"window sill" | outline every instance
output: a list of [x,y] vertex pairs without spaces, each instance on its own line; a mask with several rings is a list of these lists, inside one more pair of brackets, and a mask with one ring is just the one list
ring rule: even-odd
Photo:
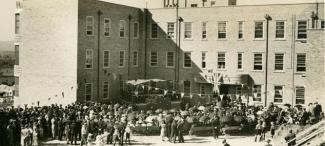
[[107,67],[103,67],[103,69],[109,69],[110,67],[111,66]]
[[118,66],[118,68],[124,68],[126,66]]
[[184,38],[183,41],[193,41],[195,39],[191,38]]
[[83,68],[87,70],[92,70],[94,68]]
[[149,38],[152,40],[158,40],[160,38]]
[[306,72],[299,72],[295,71],[294,74],[301,75],[306,74]]
[[156,68],[160,66],[156,65],[158,66],[150,66],[149,64],[149,67]]
[[216,41],[227,41],[226,37],[225,39],[217,38]]
[[183,66],[184,69],[191,69],[193,67],[187,67]]
[[237,41],[244,41],[244,39],[237,39]]
[[285,71],[283,70],[276,70],[278,71],[274,71],[274,73],[285,73]]
[[166,68],[170,69],[174,69],[176,67],[172,66],[166,66]]
[[217,69],[217,71],[227,71],[227,69]]
[[237,72],[243,72],[245,70],[241,69],[237,69]]
[[253,41],[265,41],[265,39],[263,38],[254,38]]
[[264,70],[253,70],[253,72],[264,72]]
[[201,41],[208,41],[208,39],[201,39]]
[[284,38],[275,38],[274,41],[286,41],[286,39]]

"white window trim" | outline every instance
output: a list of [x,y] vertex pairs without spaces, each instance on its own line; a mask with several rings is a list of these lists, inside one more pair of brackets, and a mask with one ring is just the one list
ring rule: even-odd
[[[296,20],[295,33],[296,33],[295,36],[296,40],[299,41],[306,41],[308,37],[308,33],[307,35],[309,26],[309,20],[308,19],[306,20],[298,19],[300,20]],[[305,38],[298,38],[298,22],[301,21],[306,21],[306,33],[307,37]]]
[[[111,57],[110,53],[111,55],[111,51],[107,49],[103,50],[103,68],[110,68],[110,63]],[[104,66],[105,62],[105,60],[104,56],[106,51],[108,51],[108,66]]]
[[[190,69],[188,68],[192,68],[193,65],[192,60],[192,52],[190,51],[187,51],[183,52],[183,68]],[[191,63],[191,66],[190,67],[186,67],[185,64],[185,53],[190,53],[191,54],[190,58],[191,60],[190,59]]]
[[[207,55],[208,51],[201,51],[201,63],[200,68],[204,70],[208,69],[207,68],[207,57],[208,59]],[[202,67],[203,60],[202,57],[202,53],[205,53],[205,68]]]
[[[136,21],[132,23],[133,25],[133,36],[132,34],[133,38],[134,39],[138,39],[139,37],[139,23],[140,22]],[[134,24],[137,24],[137,31],[136,34],[137,32],[137,37],[134,37]]]
[[[150,56],[149,60],[150,58],[149,65],[151,67],[158,67],[159,65],[159,56],[158,51],[150,51]],[[152,64],[151,66],[152,62],[152,52],[156,52],[157,56],[157,65],[153,66]]]
[[[184,29],[183,38],[185,41],[189,41],[193,40],[193,33],[194,35],[193,30],[193,22],[184,22]],[[186,23],[190,23],[191,25],[191,31],[190,29],[191,33],[191,37],[189,38],[185,38],[186,29],[185,26]]]
[[[201,40],[203,41],[207,41],[208,39],[208,21],[204,21],[202,22],[201,23]],[[206,25],[206,38],[204,38],[202,37],[203,29],[203,23],[207,24]]]
[[[166,68],[174,68],[175,66],[175,52],[173,51],[167,51],[166,54]],[[169,52],[173,52],[173,66],[168,66],[168,54]]]
[[[112,23],[110,18],[104,18],[104,27],[103,25],[104,29],[103,33],[105,37],[110,37],[111,35],[111,29],[112,31],[111,27],[111,23]],[[105,20],[108,20],[109,22],[108,27],[109,29],[108,34],[110,35],[105,35]]]
[[[125,66],[126,58],[125,57],[126,55],[125,50],[120,50],[119,53],[119,63],[118,61],[119,65],[118,63],[118,68],[124,68]],[[123,54],[123,66],[120,66],[120,59],[121,61],[120,54],[121,52],[125,52]]]
[[[133,51],[132,58],[133,58],[132,62],[133,60],[132,65],[134,67],[138,67],[139,65],[139,52],[137,51]],[[134,65],[134,53],[137,52],[137,54],[136,65]]]
[[[253,91],[255,90],[254,86],[260,86],[261,88],[260,87],[260,92],[261,96],[258,98],[262,100],[260,101],[255,101],[254,102],[258,103],[262,103],[263,101],[263,86],[265,85],[259,84],[253,84],[252,86],[253,92],[253,96],[255,92]],[[253,99],[254,101],[254,98],[257,98],[255,97],[253,97]]]
[[[286,30],[287,28],[286,23],[287,25],[286,20],[275,20],[275,25],[274,23],[275,28],[274,35],[275,40],[281,40],[279,41],[283,40],[286,40]],[[276,29],[277,31],[276,27],[276,23],[279,22],[284,22],[284,37],[282,38],[276,38]]]
[[[238,25],[237,30],[238,28],[237,35],[237,40],[244,40],[244,23],[245,25],[244,21],[239,21],[237,21],[237,27]],[[242,24],[242,38],[240,38],[238,37],[239,33],[239,23],[241,22]]]
[[[253,52],[253,64],[252,68],[253,66],[252,70],[255,72],[264,72],[265,67],[264,63],[265,61],[264,60],[265,56],[263,52]],[[254,69],[255,63],[254,65],[255,58],[255,54],[262,54],[262,70],[256,70]]]
[[[276,104],[283,104],[284,103],[284,99],[285,95],[284,97],[285,90],[285,86],[283,85],[282,85],[275,84],[273,87],[273,102]],[[275,87],[277,86],[281,86],[282,88],[282,102],[275,102]]]
[[189,80],[184,80],[183,83],[183,91],[185,95],[185,82],[188,81],[190,82],[190,93],[189,93],[191,96],[192,92],[192,82]]
[[206,89],[206,87],[205,85],[201,84],[200,83],[199,89],[200,87],[200,92],[201,96],[204,95],[206,95],[206,93],[207,95],[206,90],[203,91],[205,92],[205,94],[202,94],[202,87],[205,87],[203,88]]
[[[222,70],[223,71],[227,70],[226,62],[227,60],[226,61],[227,56],[227,52],[225,51],[218,51],[217,54],[217,70]],[[218,66],[219,60],[218,62],[219,56],[218,58],[219,53],[223,53],[225,56],[225,62],[224,60],[225,64],[224,68],[219,68]]]
[[[118,27],[119,25],[118,30],[118,34],[119,38],[127,38],[126,37],[126,21],[124,20],[119,20],[119,24]],[[124,35],[125,36],[121,37],[120,33],[121,31],[120,30],[120,26],[121,22],[122,22],[124,29]]]
[[[296,53],[295,56],[295,69],[294,67],[295,73],[301,74],[305,74],[307,72],[307,53]],[[297,71],[298,64],[297,66],[298,62],[298,55],[305,55],[305,69],[306,71]]]
[[[150,23],[150,39],[159,39],[159,27],[158,22],[154,23]],[[153,25],[156,24],[157,26],[157,37],[155,38],[152,37],[152,25]]]
[[[228,36],[227,37],[228,29],[228,25],[227,27],[228,23],[227,21],[217,21],[217,40],[227,40]],[[219,38],[219,23],[223,23],[222,22],[226,23],[226,27],[225,31],[226,37],[224,38]]]
[[[84,100],[87,101],[91,101],[93,97],[93,83],[85,83],[84,90],[85,88],[84,96]],[[87,96],[86,98],[87,94],[87,90],[86,86],[89,85],[90,85],[91,89],[91,91],[90,96],[91,96],[90,100],[87,100]]]
[[[297,94],[296,90],[297,92],[297,87],[303,87],[304,89],[304,104],[307,104],[306,103],[306,86],[302,85],[301,86],[297,85],[295,85],[294,88],[294,95],[295,101],[294,99],[295,104],[297,104],[296,100],[297,102],[297,97],[296,92]],[[303,104],[299,104],[302,105],[303,105]]]
[[[319,22],[318,27],[319,25],[319,29],[325,29],[325,27],[323,28],[321,28],[321,22],[323,21],[325,21],[325,19],[320,19]],[[325,23],[325,22],[324,22],[324,23]]]
[[[274,72],[279,73],[284,73],[285,71],[285,55],[286,57],[285,53],[281,52],[275,52],[274,55]],[[276,70],[275,67],[275,58],[277,54],[282,54],[283,56],[283,69],[281,70]]]
[[[86,16],[86,23],[85,28],[86,26],[85,31],[86,29],[85,33],[86,31],[86,36],[94,36],[95,32],[94,31],[94,24],[95,26],[94,21],[95,21],[94,16]],[[87,24],[87,20],[88,18],[92,18],[92,34],[90,35],[91,34],[87,34],[87,29],[88,25]]]
[[[91,49],[86,49],[85,54],[85,69],[93,69],[94,59],[94,51]],[[90,68],[88,68],[86,67],[87,55],[87,51],[91,51],[92,53],[92,63]]]
[[[167,24],[166,28],[167,26],[166,35],[166,39],[168,39],[175,40],[176,38],[176,23],[174,22],[169,22],[165,23]],[[168,24],[170,23],[174,23],[174,37],[173,38],[169,38],[168,31]]]
[[[102,99],[109,99],[109,95],[110,91],[109,93],[110,89],[110,86],[109,81],[104,81],[102,87]],[[104,87],[107,82],[108,88],[108,96],[106,97],[104,97]]]
[[[266,27],[265,29],[266,25],[265,27],[266,23],[265,25],[265,20],[255,20],[254,22],[253,29],[254,27],[253,32],[253,40],[258,40],[256,41],[261,40],[265,40],[265,38],[266,32],[265,34]],[[256,22],[263,22],[263,37],[261,38],[255,38],[255,30]]]

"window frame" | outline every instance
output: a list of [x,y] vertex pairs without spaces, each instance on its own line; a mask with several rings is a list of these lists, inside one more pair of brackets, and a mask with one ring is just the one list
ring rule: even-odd
[[[175,52],[171,51],[167,51],[166,54],[166,68],[174,68],[175,66]],[[169,60],[168,56],[169,58],[168,53],[172,53],[173,55],[173,66],[169,66]]]
[[[191,22],[184,22],[184,40],[192,40],[193,38],[193,23]],[[190,32],[190,37],[187,37],[187,32]],[[188,27],[185,26],[189,25],[190,26],[190,30],[187,30]]]
[[[276,40],[285,40],[286,38],[285,34],[286,36],[286,21],[282,20],[276,20],[275,23],[275,36],[274,36]],[[277,34],[278,36],[278,31],[283,31],[283,37],[278,37]],[[283,23],[283,29],[279,29],[278,23]]]
[[[296,64],[294,65],[296,65],[295,69],[296,73],[306,73],[307,71],[307,64],[306,66],[307,62],[307,54],[305,53],[296,53]],[[298,71],[298,69],[300,65],[298,65],[298,55],[304,55],[304,60],[305,58],[304,62],[304,66],[302,67],[304,67],[304,71]]]
[[[238,52],[237,55],[237,70],[238,70],[242,71],[243,69],[243,54],[245,53],[241,52]],[[241,58],[239,60],[239,56],[240,54]],[[241,66],[240,68],[238,67]]]
[[[86,101],[91,101],[93,97],[92,98],[93,90],[93,83],[85,83],[85,90],[84,94],[85,100]],[[88,95],[87,90],[87,85],[90,85],[90,92]],[[90,97],[90,99],[88,100],[87,95],[91,96]]]
[[[125,57],[126,55],[124,50],[120,50],[119,53],[119,62],[118,67],[121,68],[125,67]],[[123,58],[122,58],[121,57],[121,52],[123,52]],[[122,62],[123,63],[122,67],[121,64]],[[123,59],[123,60],[121,63],[121,61]]]
[[[274,53],[274,71],[277,72],[284,72],[285,70],[285,53]],[[279,65],[279,63],[277,63],[277,55],[282,55],[282,69],[280,70],[277,69],[277,65]]]
[[[137,51],[133,51],[132,56],[133,57],[132,60],[132,66],[134,67],[138,67],[139,65],[138,61],[139,63],[139,52]],[[135,53],[136,55],[137,53],[136,57],[137,56],[135,59]]]
[[[177,23],[173,22],[167,22],[167,30],[166,39],[175,39],[175,35],[176,29],[175,24]],[[169,31],[172,29],[169,29],[170,24],[173,24],[172,34],[172,38],[171,35],[168,33],[172,33]]]
[[[256,20],[258,21],[254,21],[254,40],[264,40],[265,34],[264,36],[265,30],[264,31],[265,28],[264,23],[265,25],[264,21],[260,20],[262,21]],[[257,39],[256,35],[257,31],[256,33],[257,29],[256,31],[256,26],[257,28],[256,23],[262,23],[262,27],[261,32],[262,30],[262,37],[258,37]]]
[[[103,81],[102,95],[102,98],[105,99],[109,99],[109,94],[110,86],[109,81]],[[107,94],[106,92],[107,96],[105,98],[105,85],[109,86],[107,88]]]
[[208,36],[207,38],[208,34],[207,36],[208,27],[207,26],[208,22],[206,21],[205,21],[201,23],[201,39],[204,40],[208,40]]
[[[227,21],[218,21],[217,24],[217,40],[226,40],[227,38]],[[221,24],[225,24],[223,25],[225,26],[224,31],[221,32],[219,24],[220,25]],[[221,36],[219,35],[224,34],[224,38],[219,37]]]
[[[253,53],[253,71],[264,71],[264,64],[263,66],[264,63],[264,59],[263,61],[264,57],[263,53],[261,53],[255,52],[257,53]],[[255,63],[257,62],[255,56],[260,54],[262,56],[261,59],[261,64],[260,62],[261,69],[259,70],[255,68],[257,65],[260,65]]]
[[[158,51],[151,51],[150,54],[150,59],[149,66],[152,67],[158,67],[158,62],[159,64],[158,57],[159,59],[158,55]],[[152,61],[153,57],[152,59],[153,55],[152,53],[156,53],[156,62],[152,62],[153,60]],[[154,63],[156,64],[153,64]]]
[[[308,37],[307,33],[308,27],[308,21],[306,20],[297,20],[296,23],[297,24],[296,27],[296,37],[295,35],[297,41],[302,40],[306,40]],[[305,28],[306,29],[303,29],[304,32],[298,32],[302,30],[300,30],[299,29],[299,22],[305,22],[306,23]],[[299,34],[301,35],[305,35],[305,38],[301,38],[300,39]],[[301,33],[303,34],[300,34]]]
[[133,34],[133,36],[132,34],[133,38],[134,39],[138,39],[139,37],[139,22],[137,21],[133,22],[132,24],[133,32],[132,30]]
[[[303,86],[295,86],[295,103],[297,104],[301,104],[302,105],[306,103],[306,88]],[[297,98],[297,95],[298,91],[297,93],[298,88],[303,89],[303,98],[298,97],[300,98]],[[299,100],[303,100],[303,103],[297,102]]]
[[[94,50],[92,49],[86,49],[85,52],[85,69],[93,69],[94,59]],[[87,65],[87,56],[89,50],[91,53],[91,57],[88,59],[91,59],[91,62],[90,67],[87,67],[88,63]]]
[[[192,82],[189,80],[184,80],[183,83],[183,88],[184,96],[187,96],[187,94],[190,96],[192,91]],[[189,87],[185,87],[185,82],[188,82],[189,83]],[[189,88],[189,92],[190,93],[186,93],[186,90],[184,89]]]
[[[257,102],[255,101],[260,102],[262,102],[262,85],[258,84],[254,84],[252,88],[253,90],[253,96],[254,94],[253,101]],[[256,93],[256,96],[258,97],[255,97],[254,93]],[[260,88],[257,88],[258,87]]]
[[[238,21],[238,34],[237,39],[239,40],[243,40],[244,38],[244,21]],[[241,38],[240,36],[241,34]]]
[[[156,23],[151,23],[150,26],[150,39],[158,39],[159,37],[158,28],[158,24]],[[156,25],[156,37],[153,37],[153,25]]]
[[16,35],[20,34],[21,32],[21,17],[20,13],[15,13],[15,30],[14,30]]
[[[192,52],[188,51],[186,52],[184,52],[183,55],[183,68],[192,68],[192,58],[191,60],[192,56]],[[190,54],[189,58],[190,64],[190,66],[186,66],[186,59],[185,61],[186,58],[186,54],[189,53]]]
[[[94,22],[95,24],[94,16],[86,16],[86,36],[94,36],[94,32],[95,34],[94,29],[94,24],[95,26]],[[88,18],[91,18],[92,22],[91,20],[91,25],[88,21]],[[91,27],[91,30],[88,30],[88,27]],[[91,32],[91,34],[88,34],[88,32]]]
[[[226,52],[217,52],[217,69],[220,70],[226,70]],[[218,63],[223,63],[219,61],[221,60],[218,60],[223,58],[220,58],[219,54],[220,55],[224,54],[224,59],[223,64],[224,62],[224,67],[222,68],[218,65],[220,64]]]
[[[207,51],[202,51],[201,54],[201,68],[203,69],[207,69]],[[204,63],[204,67],[203,65]]]
[[[118,30],[119,32],[119,37],[122,38],[126,38],[126,21],[124,20],[119,20],[119,26],[118,24],[119,28]],[[121,36],[121,32],[123,32],[123,36]]]
[[[273,87],[274,91],[273,100],[274,103],[279,103],[277,104],[281,103],[279,104],[283,103],[284,97],[284,85],[274,85],[274,89]],[[279,94],[276,93],[277,88],[276,90],[277,87],[281,87],[282,92],[282,96],[279,92]],[[281,98],[278,98],[275,96],[279,96],[280,94]],[[277,100],[281,100],[281,102],[275,101]]]
[[[110,68],[110,58],[111,58],[110,54],[110,50],[106,49],[107,50],[103,50],[103,68]],[[105,52],[108,52],[108,59],[107,57],[108,61],[107,64],[109,65],[105,66]]]
[[[105,37],[110,37],[111,35],[111,19],[107,17],[108,18],[104,18],[104,23],[103,30],[104,30],[103,33]],[[108,20],[108,23],[106,22],[105,21]],[[108,30],[109,31],[106,30],[107,28]]]

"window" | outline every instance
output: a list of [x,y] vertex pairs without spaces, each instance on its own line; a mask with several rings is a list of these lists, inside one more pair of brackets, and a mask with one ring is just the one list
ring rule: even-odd
[[119,23],[119,35],[121,38],[125,37],[125,21],[124,20],[120,20]]
[[202,52],[202,61],[201,66],[204,70],[206,67],[206,52]]
[[217,56],[218,56],[217,61],[217,68],[220,69],[225,69],[225,64],[226,66],[225,62],[226,64],[225,59],[225,53],[219,52]]
[[86,101],[90,101],[92,98],[92,83],[86,83],[85,86],[85,99]]
[[261,102],[261,95],[262,97],[261,90],[261,85],[254,85],[253,88],[253,92],[254,96],[253,100],[256,101],[257,101]]
[[226,39],[226,22],[218,22],[218,39]]
[[211,6],[214,6],[215,5],[215,1],[211,1]]
[[185,52],[184,55],[184,67],[188,67],[188,68],[192,66],[191,59],[191,52]]
[[204,85],[200,85],[200,93],[201,95],[205,95],[206,93],[206,86]]
[[15,65],[19,65],[19,45],[15,45]]
[[110,65],[110,52],[108,50],[104,50],[103,57],[104,57],[103,60],[103,66],[104,68],[108,68]]
[[124,60],[125,56],[125,52],[124,51],[120,51],[119,54],[119,67],[124,67],[124,66],[125,58]]
[[207,39],[207,22],[202,22],[202,39]]
[[305,104],[305,88],[302,86],[297,86],[296,89],[296,104]]
[[150,66],[157,66],[158,64],[158,53],[156,51],[152,51],[150,55]]
[[111,22],[109,18],[104,18],[104,36],[110,36]]
[[242,56],[243,58],[243,53],[238,53],[237,56],[237,61],[238,59],[237,65],[237,69],[241,70],[242,68],[243,70],[242,65],[242,58],[243,60]]
[[274,86],[274,103],[282,103],[283,101],[283,86]]
[[158,38],[158,25],[156,24],[151,24],[151,38]]
[[283,71],[284,67],[284,54],[282,53],[276,53],[275,56],[275,71]]
[[133,66],[138,66],[138,53],[139,52],[135,51],[133,53]]
[[133,25],[133,38],[138,38],[139,34],[139,26],[138,22],[134,22]]
[[185,25],[184,36],[185,39],[189,39],[192,38],[192,23],[190,22],[185,22],[184,25]]
[[298,26],[297,39],[306,39],[307,37],[307,21],[298,21]]
[[276,24],[276,31],[275,38],[282,38],[283,39],[284,38],[285,30],[285,22],[283,21],[277,21]]
[[103,81],[103,98],[108,98],[109,96],[109,82],[105,81],[104,83]]
[[89,49],[86,49],[86,55],[85,66],[87,69],[91,69],[93,65],[93,50]]
[[263,22],[261,21],[257,21],[259,22],[255,22],[255,38],[258,39],[262,39],[263,37]]
[[297,54],[297,66],[296,71],[299,72],[305,72],[306,70],[306,54]]
[[15,14],[15,34],[19,34],[20,32],[20,14]]
[[167,52],[167,67],[174,67],[174,61],[175,59],[174,52]]
[[242,93],[242,87],[241,86],[237,86],[236,89],[236,95],[240,95],[241,97]]
[[184,96],[190,96],[191,92],[191,82],[189,81],[185,81],[183,82],[184,84]]
[[322,30],[323,29],[325,28],[325,20],[321,20],[321,26],[320,24]]
[[228,0],[228,5],[232,6],[236,5],[236,0]]
[[243,39],[243,22],[241,21],[239,22],[238,23],[238,39]]
[[197,4],[191,4],[191,7],[197,7]]
[[120,93],[123,93],[124,89],[124,85],[123,76],[120,74],[118,78],[119,78],[119,85]]
[[263,63],[262,65],[263,61],[263,59],[262,61],[263,57],[261,53],[257,53],[255,54],[254,55],[254,70],[263,70]]
[[171,22],[170,22],[168,23],[167,24],[167,38],[174,38],[175,30],[175,23]]
[[94,17],[92,16],[86,16],[86,34],[89,35],[94,35],[94,31],[93,33],[94,29]]

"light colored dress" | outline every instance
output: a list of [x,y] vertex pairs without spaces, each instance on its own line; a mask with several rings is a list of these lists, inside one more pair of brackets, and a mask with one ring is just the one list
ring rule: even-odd
[[36,127],[33,131],[33,135],[32,133],[33,138],[31,139],[33,139],[32,142],[33,140],[32,145],[34,146],[38,146],[38,135]]
[[160,135],[162,138],[166,137],[166,124],[162,123],[161,126],[161,130]]

